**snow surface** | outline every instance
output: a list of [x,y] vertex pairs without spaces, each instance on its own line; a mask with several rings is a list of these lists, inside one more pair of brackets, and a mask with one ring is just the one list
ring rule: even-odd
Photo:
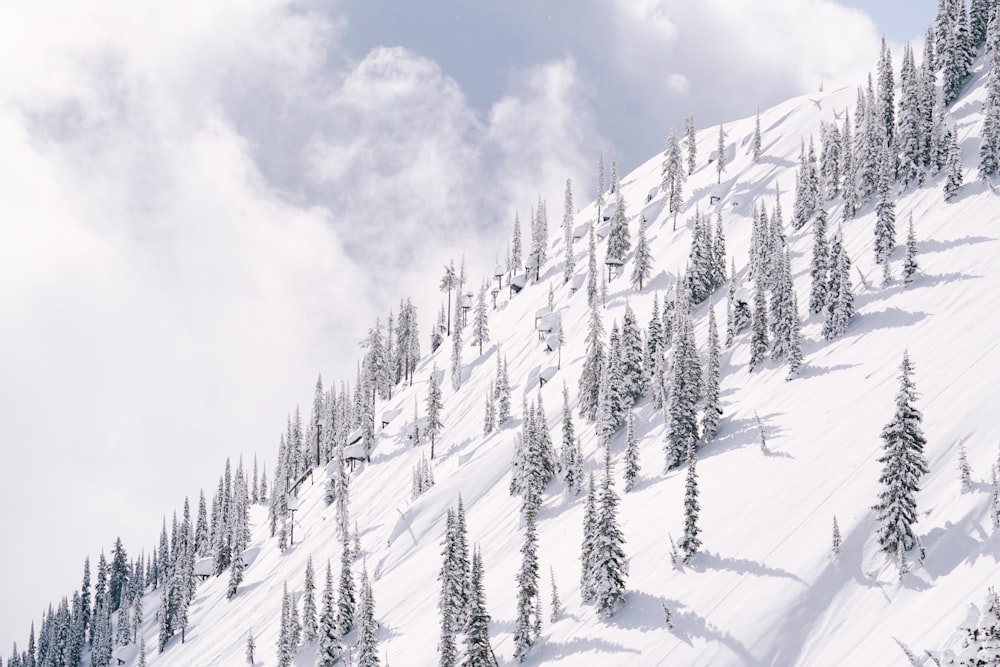
[[[663,473],[664,419],[646,400],[634,408],[642,469],[636,489],[622,498],[620,515],[630,566],[626,607],[605,622],[580,600],[578,585],[583,498],[567,496],[555,481],[548,489],[539,518],[539,546],[544,602],[549,603],[548,569],[553,567],[565,612],[558,621],[546,624],[525,665],[904,665],[907,661],[894,638],[918,652],[948,646],[970,603],[999,582],[1000,537],[989,522],[989,471],[1000,441],[1000,412],[995,405],[1000,348],[997,326],[1000,289],[998,199],[983,184],[973,183],[985,82],[980,69],[949,115],[961,141],[967,183],[954,203],[942,203],[942,175],[903,193],[896,202],[898,244],[892,256],[895,283],[884,289],[874,261],[872,204],[844,226],[846,248],[869,288],[854,274],[857,314],[841,339],[825,342],[816,315],[803,320],[805,362],[799,379],[785,382],[785,368],[771,361],[748,373],[748,332],[722,354],[722,421],[717,437],[700,451],[702,550],[687,568],[670,567],[668,535],[681,535],[684,469]],[[508,358],[514,394],[512,419],[488,437],[482,435],[482,401],[496,368],[496,347],[464,349],[463,385],[458,394],[445,382],[443,423],[433,463],[436,486],[411,500],[411,470],[430,444],[412,445],[410,416],[380,429],[370,462],[351,475],[351,508],[373,584],[383,665],[434,665],[437,661],[439,567],[445,511],[463,497],[471,542],[482,549],[492,644],[501,664],[512,664],[516,574],[520,561],[519,500],[508,494],[509,469],[523,394],[543,398],[554,442],[558,444],[563,381],[575,397],[587,325],[586,293],[562,282],[562,233],[556,233],[540,282],[499,300],[489,319],[493,340]],[[660,195],[644,204],[660,179],[661,152],[621,180],[634,237],[639,213],[646,215],[656,271],[641,294],[627,283],[632,261],[607,288],[606,331],[629,303],[645,327],[655,292],[665,290],[687,261],[691,213],[722,211],[728,248],[744,275],[754,201],[772,208],[779,184],[787,224],[800,140],[856,103],[854,88],[798,97],[761,113],[763,157],[753,164],[748,148],[754,118],[726,123],[728,165],[721,186],[706,158],[717,145],[718,126],[698,132],[699,167],[685,185],[685,210],[674,233]],[[261,547],[233,601],[226,600],[227,575],[199,584],[184,645],[175,637],[163,655],[150,650],[149,665],[242,665],[247,631],[254,631],[259,665],[275,665],[282,584],[300,592],[308,556],[321,574],[327,560],[339,562],[333,507],[325,506],[323,477],[302,485],[293,546],[281,553],[268,533],[265,507],[254,507],[252,546]],[[902,580],[876,549],[872,508],[879,486],[880,429],[891,417],[903,349],[911,354],[931,469],[918,495],[919,531],[927,558]],[[567,334],[560,370],[541,389],[536,380],[556,359],[536,334],[533,316],[546,302],[550,284]],[[429,369],[449,367],[450,345],[422,359],[413,387],[401,387],[380,410],[424,405]],[[811,227],[795,232],[786,226],[799,304],[807,304]],[[909,287],[899,282],[907,217],[913,213],[921,272]],[[964,441],[976,481],[972,493],[960,494],[957,442]],[[144,598],[146,646],[156,647],[158,590]],[[600,465],[593,427],[576,418],[589,468]],[[704,354],[708,303],[695,308],[697,342]],[[842,553],[835,558],[830,547],[834,514],[843,535]],[[612,444],[620,493],[624,432]],[[586,238],[576,241],[578,275],[586,270]],[[759,448],[755,414],[763,421],[769,452]],[[295,664],[313,665],[315,647],[305,646]],[[717,318],[724,323],[724,290],[713,295]],[[597,214],[592,203],[576,214],[575,226]],[[663,602],[673,611],[674,630],[663,624]],[[829,207],[832,230],[841,218],[839,202]]]

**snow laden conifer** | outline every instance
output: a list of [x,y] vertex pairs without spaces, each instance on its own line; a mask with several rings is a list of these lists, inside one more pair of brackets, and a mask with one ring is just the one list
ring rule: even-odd
[[351,569],[352,557],[348,533],[345,529],[341,537],[341,557],[339,582],[336,613],[336,632],[338,638],[342,638],[354,628],[356,605],[353,576]]
[[759,162],[762,155],[762,142],[760,122],[760,112],[758,107],[755,118],[754,132],[751,141],[751,154],[754,162]]
[[888,271],[889,257],[896,243],[895,222],[895,206],[891,191],[893,175],[892,162],[893,158],[887,147],[882,152],[882,161],[877,192],[876,217],[874,248],[876,262],[883,267],[883,270],[888,277]]
[[340,661],[343,647],[337,621],[337,607],[334,590],[331,563],[327,560],[325,582],[322,597],[321,613],[319,619],[319,645],[317,655],[317,667],[333,667]]
[[575,430],[569,398],[569,392],[564,380],[563,389],[562,426],[561,431],[562,437],[558,469],[562,476],[562,480],[569,492],[575,495],[579,493],[583,480],[577,477],[576,444]]
[[832,538],[832,551],[834,555],[838,555],[841,551],[842,540],[840,531],[836,516],[833,517]]
[[765,359],[770,346],[768,338],[768,315],[763,276],[759,274],[754,278],[754,289],[751,333],[749,369],[751,373]]
[[302,630],[302,639],[304,643],[311,643],[316,641],[318,637],[318,626],[315,591],[316,587],[315,582],[315,575],[311,555],[307,560],[303,589]]
[[563,269],[564,283],[568,283],[573,277],[575,270],[575,257],[573,248],[574,234],[574,209],[571,180],[567,178],[564,200],[563,230],[564,252],[564,262]]
[[965,447],[964,442],[959,443],[959,474],[961,490],[962,494],[971,492],[973,484],[971,474],[971,467],[968,461],[967,454]]
[[610,221],[610,225],[608,234],[606,255],[608,259],[616,259],[621,265],[631,249],[631,240],[626,209],[626,203],[623,195],[616,183],[615,202]]
[[296,645],[294,641],[294,631],[292,625],[292,603],[287,588],[287,582],[283,584],[281,615],[280,616],[279,635],[277,648],[278,662],[279,667],[290,667],[296,651]]
[[523,266],[523,243],[520,223],[518,213],[515,213],[515,218],[512,236],[510,262],[509,270],[516,274],[522,270]]
[[626,421],[626,449],[625,453],[624,490],[627,493],[633,490],[640,470],[638,444],[635,431],[634,416],[631,410],[628,413]]
[[585,502],[583,526],[583,537],[581,547],[581,570],[580,587],[581,597],[584,602],[592,602],[596,592],[596,584],[594,574],[594,554],[597,538],[597,523],[598,519],[596,493],[593,471],[589,475]]
[[823,336],[828,340],[840,337],[845,333],[850,319],[854,313],[853,289],[850,277],[851,262],[842,243],[842,231],[838,231],[834,236],[830,251],[831,269],[827,291],[827,300],[823,330]]
[[378,640],[377,633],[378,625],[375,619],[374,598],[366,567],[363,567],[359,589],[358,642],[357,667],[378,667],[380,663],[378,652]]
[[894,415],[882,430],[883,454],[878,460],[883,466],[879,480],[881,487],[878,497],[878,501],[874,507],[877,522],[876,537],[881,549],[889,557],[895,559],[918,543],[912,527],[917,522],[916,493],[920,487],[920,479],[929,471],[924,451],[926,441],[921,427],[922,415],[914,404],[917,396],[912,377],[913,370],[908,353],[904,353],[901,365],[900,384],[895,402],[896,406]]
[[641,291],[644,285],[652,275],[653,259],[648,241],[646,227],[647,224],[644,216],[640,218],[639,229],[631,279],[631,284],[636,291]]
[[494,392],[497,408],[497,425],[503,425],[510,416],[511,406],[511,390],[506,357],[500,354],[500,349],[498,344],[496,354],[497,358],[496,381]]
[[944,200],[948,202],[952,201],[957,195],[962,186],[963,182],[961,151],[956,135],[957,128],[953,128],[945,133],[946,158],[945,165],[946,176],[943,188]]
[[541,620],[537,618],[538,598],[540,594],[537,549],[536,512],[532,510],[524,513],[524,539],[521,549],[522,559],[516,581],[517,589],[517,605],[513,640],[514,644],[514,658],[519,662],[523,662],[531,648],[539,639],[538,630]]
[[463,330],[461,299],[456,299],[455,310],[455,325],[451,335],[452,341],[452,351],[450,365],[450,378],[452,387],[456,392],[461,387],[463,379],[462,344],[463,342]]
[[726,157],[725,153],[726,149],[725,140],[725,133],[723,125],[720,124],[717,144],[716,169],[718,177],[717,183],[721,184],[721,176],[726,170]]
[[479,354],[482,355],[483,344],[489,342],[490,335],[488,319],[488,305],[486,299],[486,285],[484,281],[480,288],[475,307],[471,344],[479,346]]
[[993,7],[993,19],[989,23],[989,35],[987,61],[989,70],[986,91],[986,98],[983,103],[983,119],[978,169],[980,178],[986,181],[1000,172],[1000,23],[997,8]]
[[827,231],[826,210],[820,206],[813,226],[814,236],[810,274],[811,278],[811,285],[809,307],[810,312],[814,314],[820,314],[826,305],[830,266],[830,252],[826,236]]
[[685,118],[685,138],[687,150],[687,161],[688,175],[693,174],[696,168],[697,160],[697,152],[696,133],[694,116],[690,115]]
[[720,357],[719,336],[713,304],[709,303],[709,313],[707,355],[705,374],[705,405],[702,417],[702,438],[706,441],[711,440],[716,434],[722,414],[720,403]]
[[427,408],[427,422],[425,426],[425,432],[431,437],[431,458],[434,459],[434,447],[437,435],[439,434],[444,425],[441,420],[441,413],[443,408],[442,395],[440,383],[440,374],[435,363],[428,379]]
[[[452,259],[449,264],[444,267],[444,273],[440,285],[440,291],[447,293],[447,322],[446,329],[447,335],[451,335],[452,292],[459,288],[459,277],[455,269],[454,262]],[[519,228],[515,227],[519,232]]]
[[688,447],[687,458],[688,469],[686,478],[684,500],[684,528],[683,535],[678,545],[683,555],[682,559],[685,564],[689,564],[701,545],[701,541],[698,536],[700,532],[698,521],[700,511],[699,496],[696,467],[696,452],[693,444]]
[[495,391],[493,383],[491,381],[486,397],[484,415],[484,425],[483,432],[484,436],[489,435],[496,427],[496,406]]
[[596,305],[598,298],[598,270],[596,248],[596,241],[593,221],[588,228],[588,265],[586,279],[586,292],[588,305],[592,307]]
[[578,398],[579,412],[580,416],[592,422],[596,420],[600,395],[600,380],[605,368],[604,330],[599,310],[595,301],[591,306],[591,313],[586,342],[586,351],[579,381]]
[[620,399],[620,409],[628,409],[645,394],[645,388],[643,370],[643,359],[644,353],[642,337],[635,314],[630,305],[626,304],[621,331],[619,360],[621,377],[623,384]]
[[592,577],[594,585],[594,602],[598,615],[606,620],[622,607],[625,601],[625,581],[628,574],[628,563],[623,549],[624,539],[617,516],[618,497],[614,490],[610,452],[610,448],[605,446],[604,478],[601,487],[595,529],[596,541],[591,555],[592,565]]
[[701,395],[702,372],[694,340],[690,311],[690,299],[686,289],[679,289],[673,349],[673,363],[670,370],[669,392],[666,417],[668,425],[665,446],[665,468],[670,469],[680,465],[690,444],[697,442],[699,437],[697,407]]
[[671,129],[664,155],[664,161],[662,167],[660,188],[666,198],[668,211],[673,218],[673,229],[676,230],[676,221],[678,213],[682,211],[683,201],[683,186],[687,174],[682,159],[679,140]]
[[462,667],[496,667],[496,662],[489,639],[489,627],[490,617],[487,611],[483,582],[484,570],[481,552],[478,546],[474,550],[471,569],[469,610],[469,621],[466,636],[466,655]]
[[550,622],[554,623],[561,617],[563,612],[562,605],[559,595],[554,575],[554,569],[550,564],[550,586],[551,590],[550,613]]
[[[659,295],[655,293],[649,325],[646,330],[645,345],[643,357],[643,386],[652,390],[655,404],[659,392],[654,379],[658,372],[662,377],[662,350],[664,346],[663,325],[660,314]],[[663,408],[661,403],[658,409]]]
[[913,223],[912,211],[909,216],[907,235],[905,247],[905,254],[903,270],[903,279],[905,284],[909,284],[913,282],[915,274],[919,268],[919,265],[916,258],[917,254],[917,246]]

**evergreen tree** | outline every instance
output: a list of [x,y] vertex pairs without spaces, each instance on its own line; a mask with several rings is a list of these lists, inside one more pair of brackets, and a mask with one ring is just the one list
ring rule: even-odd
[[586,351],[579,381],[578,401],[580,416],[590,421],[595,421],[597,417],[598,403],[600,392],[600,379],[604,371],[605,364],[604,337],[604,330],[597,304],[593,303],[591,307],[591,314],[586,343]]
[[362,567],[361,586],[359,586],[360,600],[358,619],[358,667],[377,667],[381,664],[378,655],[378,640],[377,633],[378,625],[375,619],[374,599],[373,592],[366,568]]
[[802,356],[800,326],[800,321],[797,297],[794,291],[792,291],[792,315],[790,319],[791,327],[789,334],[789,341],[787,357],[788,365],[788,373],[785,380],[791,380],[797,376],[803,360]]
[[921,107],[923,103],[923,83],[920,78],[915,63],[912,48],[907,44],[904,51],[904,58],[900,73],[900,89],[899,108],[897,117],[896,140],[900,156],[899,177],[906,185],[921,178],[921,169],[924,163],[923,154],[923,113]]
[[749,369],[751,373],[764,359],[770,346],[768,339],[768,316],[763,277],[759,275],[755,279],[753,302],[754,302],[752,324],[751,329],[752,333],[750,347],[750,354]]
[[484,436],[489,434],[496,428],[496,409],[495,390],[492,382],[487,393],[484,416]]
[[554,575],[554,569],[550,564],[550,582],[552,591],[552,595],[550,604],[551,608],[550,615],[550,622],[555,623],[562,615],[563,611]]
[[891,195],[892,173],[891,165],[892,157],[887,147],[882,153],[882,165],[877,193],[876,218],[874,247],[876,262],[884,266],[888,264],[890,255],[895,245],[895,206]]
[[694,340],[690,312],[690,297],[683,288],[678,295],[673,352],[673,363],[670,370],[670,378],[669,403],[667,407],[668,430],[666,436],[666,469],[678,466],[691,443],[696,443],[699,437],[698,429],[697,406],[701,394],[702,374]]
[[581,597],[585,603],[593,600],[596,593],[596,581],[594,575],[594,556],[597,539],[597,523],[598,519],[596,495],[593,471],[589,476],[585,504],[583,528],[583,537],[581,547],[581,572],[580,587]]
[[751,142],[752,158],[754,162],[759,162],[761,157],[762,144],[760,122],[760,112],[758,107],[755,119],[754,131]]
[[700,546],[698,519],[700,509],[696,467],[696,458],[695,449],[692,444],[688,450],[687,458],[688,470],[686,479],[684,501],[684,512],[685,520],[683,537],[678,545],[683,554],[683,563],[689,564]]
[[481,553],[478,547],[474,550],[472,563],[469,608],[469,622],[466,634],[466,656],[462,667],[496,667],[496,661],[489,640],[489,625],[490,617],[487,611],[483,581],[483,565]]
[[304,583],[303,594],[302,627],[302,638],[304,643],[311,643],[316,641],[319,637],[315,593],[315,577],[311,555],[307,560]]
[[707,352],[707,360],[705,372],[705,406],[702,421],[702,437],[706,440],[711,440],[717,432],[722,413],[720,405],[720,360],[719,337],[713,304],[710,303],[708,309],[709,315]]
[[624,386],[623,407],[629,407],[646,393],[643,377],[643,360],[644,352],[641,334],[635,315],[630,306],[626,304],[621,333],[620,358],[620,365]]
[[658,353],[664,345],[663,326],[660,314],[659,295],[654,294],[651,318],[646,333],[646,342],[643,360],[643,386],[648,388],[654,384],[653,392],[655,396],[657,392],[653,381],[658,367],[662,370],[662,358]]
[[290,667],[294,655],[295,649],[291,637],[292,633],[291,626],[291,605],[287,589],[287,583],[283,583],[282,604],[280,619],[278,645],[278,663],[279,667]]
[[959,447],[959,468],[961,487],[961,493],[969,493],[972,489],[971,468],[968,461],[966,452],[964,442],[960,442]]
[[439,643],[439,667],[455,667],[457,660],[456,634],[452,617],[452,611],[450,605],[444,605],[441,610],[442,616],[441,637]]
[[653,258],[648,244],[645,217],[640,217],[639,231],[634,261],[633,270],[631,277],[631,283],[634,289],[641,291],[645,282],[647,282],[652,274]]
[[685,134],[687,149],[688,175],[693,174],[696,168],[696,155],[697,149],[694,115],[688,115],[685,120]]
[[562,434],[562,444],[560,452],[560,462],[558,466],[567,489],[570,493],[578,494],[584,481],[577,477],[577,470],[575,432],[569,398],[568,388],[564,381],[563,389]]
[[498,424],[502,424],[510,417],[510,409],[511,391],[506,357],[504,357],[502,367],[500,361],[499,347],[497,351],[498,366],[496,391],[497,409],[497,420]]
[[725,152],[726,148],[725,143],[725,134],[723,126],[720,123],[717,147],[717,154],[716,169],[718,176],[718,183],[721,184],[721,175],[726,169],[726,157]]
[[673,216],[673,227],[676,231],[676,219],[683,206],[683,184],[686,179],[685,167],[682,161],[680,145],[678,140],[671,129],[664,155],[660,188],[666,196],[668,212]]
[[514,656],[519,662],[523,662],[528,652],[538,639],[537,628],[540,622],[537,618],[537,599],[540,594],[538,579],[536,516],[532,510],[524,514],[524,541],[521,548],[522,560],[517,579],[517,608],[514,635]]
[[990,22],[987,62],[989,66],[986,93],[986,98],[983,103],[983,121],[979,154],[979,177],[985,181],[1000,172],[1000,22],[997,5],[993,10],[993,18]]
[[515,212],[515,218],[512,237],[510,263],[509,269],[516,274],[520,272],[523,266],[522,258],[523,248],[521,229],[518,214]]
[[490,334],[488,320],[488,308],[486,300],[486,285],[484,281],[481,286],[475,307],[472,337],[471,344],[479,346],[479,354],[482,355],[483,344],[489,342]]
[[590,223],[588,230],[588,262],[586,290],[588,305],[592,307],[596,304],[598,293],[598,287],[597,283],[598,277],[598,271],[596,253],[596,242],[595,237],[594,224]]
[[850,277],[850,271],[851,263],[846,250],[842,245],[842,231],[834,235],[830,254],[831,268],[827,292],[827,299],[823,335],[828,341],[841,336],[845,333],[849,321],[854,313],[853,290]]
[[[451,260],[449,264],[444,267],[444,273],[440,285],[440,290],[448,294],[447,309],[447,322],[446,329],[447,335],[451,335],[451,299],[452,291],[458,287],[458,276],[456,272],[453,260]],[[515,220],[515,239],[519,244],[520,236],[519,224]]]
[[826,305],[830,266],[830,252],[826,237],[826,211],[821,207],[818,211],[814,226],[814,240],[810,273],[812,281],[811,286],[809,308],[814,315],[820,313]]
[[461,387],[463,379],[462,347],[463,329],[462,322],[460,321],[461,313],[460,301],[456,300],[455,314],[456,316],[456,326],[452,333],[452,352],[450,366],[450,376],[452,388],[456,391]]
[[842,142],[839,129],[835,123],[831,122],[821,121],[821,147],[819,177],[820,181],[820,190],[823,194],[822,199],[833,199],[840,191],[842,151]]
[[615,198],[615,204],[612,212],[607,243],[606,255],[608,259],[616,259],[622,264],[626,256],[631,249],[631,242],[626,211],[626,204],[621,190],[616,187]]
[[441,420],[441,412],[443,409],[442,396],[439,373],[435,362],[428,380],[427,409],[427,421],[425,429],[431,439],[431,457],[433,460],[434,454],[434,447],[437,435],[439,434],[444,425]]
[[349,544],[349,539],[346,531],[342,534],[341,565],[336,614],[336,634],[338,638],[342,638],[353,629],[356,606],[353,577],[351,570],[351,550]]
[[639,459],[638,445],[636,437],[633,412],[629,410],[626,423],[627,427],[626,436],[625,469],[625,479],[624,490],[627,493],[633,490],[640,470]]
[[968,19],[964,0],[948,0],[947,24],[944,44],[937,49],[943,64],[943,101],[946,107],[951,105],[957,98],[971,70],[974,50],[970,46]]
[[605,183],[605,173],[604,166],[603,151],[599,151],[597,182],[597,191],[596,204],[599,211],[604,203],[604,194],[606,190]]
[[882,551],[890,557],[897,557],[897,553],[911,549],[917,541],[911,527],[917,520],[916,500],[915,495],[919,488],[920,478],[929,471],[924,451],[926,441],[921,428],[922,415],[914,404],[917,395],[912,378],[913,369],[908,354],[904,352],[901,368],[900,385],[896,398],[896,408],[894,416],[882,431],[883,455],[877,460],[884,465],[879,480],[882,487],[879,493],[879,501],[873,508],[876,512],[878,525],[876,535]]
[[549,242],[546,205],[545,201],[539,198],[537,210],[533,219],[532,232],[532,254],[535,271],[535,282],[539,280],[541,270],[547,259],[547,253]]
[[319,648],[317,658],[317,667],[333,667],[340,659],[343,648],[337,622],[337,609],[333,585],[333,580],[331,564],[327,561],[325,584],[322,596],[322,604],[319,622]]
[[913,278],[919,267],[916,257],[917,253],[917,247],[913,224],[912,211],[909,217],[906,245],[906,252],[903,270],[904,283],[908,284],[912,282]]
[[841,132],[841,143],[842,147],[841,162],[841,191],[843,199],[843,205],[842,214],[845,221],[854,217],[858,208],[857,171],[854,155],[854,142],[849,111],[845,109],[843,126]]
[[232,559],[230,566],[230,577],[227,592],[227,599],[232,599],[237,595],[239,584],[242,582],[244,569],[243,558],[238,556]]
[[836,516],[834,516],[833,519],[832,548],[832,552],[836,555],[841,552],[841,536]]
[[877,104],[879,113],[880,131],[884,144],[890,146],[895,145],[895,111],[893,69],[891,55],[883,36],[881,44],[881,51],[878,66],[878,99]]
[[567,178],[565,191],[563,224],[564,240],[564,283],[569,282],[572,278],[575,271],[575,257],[573,249],[574,231],[574,209],[571,185],[571,180]]
[[605,447],[605,473],[597,512],[595,532],[596,540],[592,558],[594,589],[594,601],[599,617],[608,618],[624,605],[625,593],[625,579],[628,573],[628,563],[623,550],[624,539],[617,517],[618,496],[614,491],[609,447]]
[[946,170],[946,181],[943,189],[944,195],[944,200],[948,202],[955,198],[963,183],[961,152],[956,135],[957,128],[954,128],[946,132],[944,140],[947,147],[945,170]]

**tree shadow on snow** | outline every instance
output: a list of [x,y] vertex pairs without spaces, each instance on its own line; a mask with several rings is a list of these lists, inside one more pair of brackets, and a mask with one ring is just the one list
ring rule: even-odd
[[942,252],[961,246],[998,241],[998,239],[984,236],[967,236],[946,241],[941,241],[934,239],[930,239],[917,242],[918,259],[920,254],[929,254]]
[[[749,446],[759,446],[759,432],[756,418],[744,418],[734,419],[723,416],[718,432],[713,440],[707,443],[699,452],[699,458],[706,458],[719,455],[724,452]],[[772,413],[759,416],[764,427],[765,439],[770,439],[783,433],[779,420],[781,413]]]
[[688,567],[698,572],[703,572],[707,570],[725,570],[740,574],[750,574],[758,576],[790,579],[800,583],[805,584],[803,580],[794,574],[785,570],[768,566],[749,559],[724,557],[708,551],[698,553]]
[[797,377],[802,378],[818,377],[835,372],[849,369],[860,365],[858,364],[838,364],[831,366],[822,366],[815,364],[809,364],[807,363],[802,365]]
[[585,652],[598,652],[604,654],[630,654],[641,655],[641,651],[637,649],[596,637],[576,637],[564,642],[543,641],[530,652],[526,660],[522,663],[513,662],[510,664],[543,665],[552,661]]
[[859,313],[854,319],[854,323],[849,325],[843,338],[850,338],[864,335],[875,330],[908,327],[916,324],[927,318],[928,314],[922,311],[908,312],[896,307],[890,307],[883,310],[866,313]]
[[[679,640],[689,646],[693,646],[693,638],[697,637],[723,645],[739,658],[739,664],[747,666],[763,664],[757,660],[742,643],[729,633],[721,630],[696,613],[684,610],[685,605],[679,601],[667,598],[657,598],[658,602],[662,600],[671,611],[672,620],[674,627],[668,631]],[[662,610],[660,616],[662,618]]]

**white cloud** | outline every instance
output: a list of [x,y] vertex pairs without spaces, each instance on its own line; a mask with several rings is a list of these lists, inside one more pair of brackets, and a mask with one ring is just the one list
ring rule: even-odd
[[667,87],[674,92],[682,95],[688,92],[690,86],[690,82],[688,78],[682,74],[678,73],[672,73],[667,76]]

